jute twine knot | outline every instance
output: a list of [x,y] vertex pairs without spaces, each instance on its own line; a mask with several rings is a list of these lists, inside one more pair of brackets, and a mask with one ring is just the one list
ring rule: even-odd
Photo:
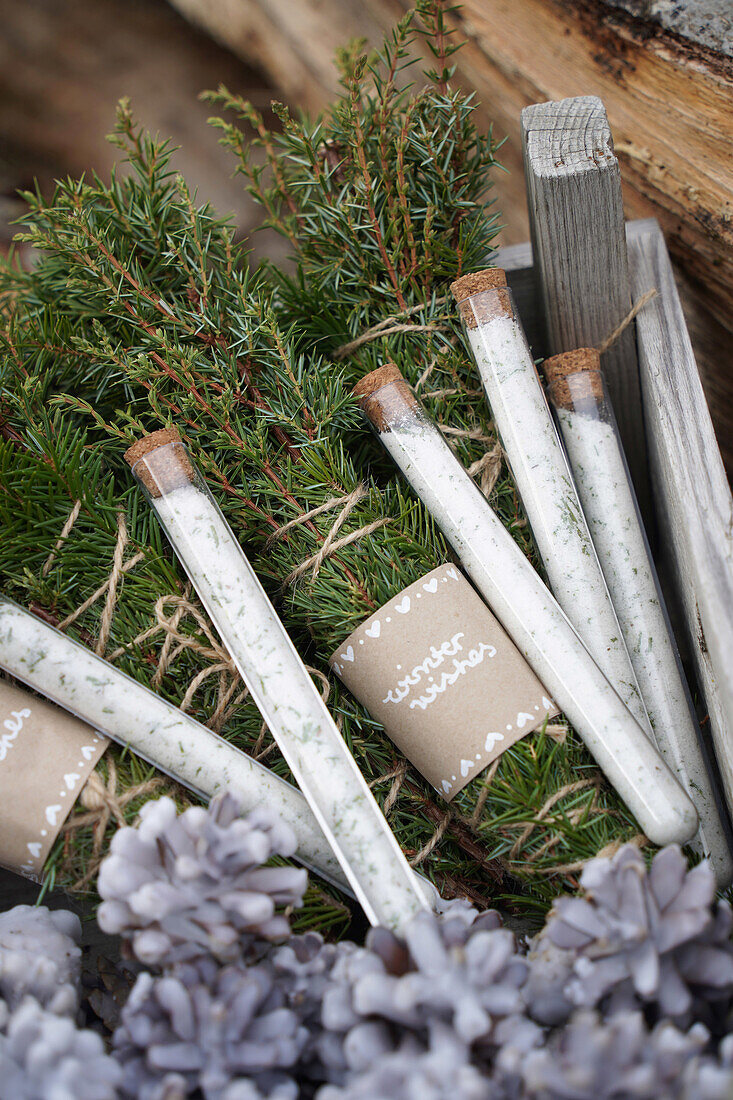
[[[339,361],[351,354],[365,344],[379,338],[401,333],[409,333],[437,331],[446,331],[446,325],[432,323],[422,324],[400,321],[401,317],[408,317],[427,308],[427,303],[418,304],[396,314],[387,317],[365,330],[362,334],[351,341],[336,348],[332,353],[334,359]],[[446,296],[434,300],[434,305],[446,302]]]
[[361,483],[350,493],[329,499],[322,505],[298,516],[275,531],[268,540],[268,546],[295,527],[307,523],[316,517],[337,507],[341,509],[317,552],[309,556],[291,571],[282,582],[279,590],[281,594],[302,576],[310,571],[312,581],[316,578],[324,562],[342,549],[367,536],[390,523],[389,518],[381,518],[371,522],[344,536],[337,538],[339,532],[359,502],[369,495],[369,490]]
[[80,891],[95,877],[102,859],[102,849],[107,828],[113,818],[120,828],[126,824],[124,809],[134,800],[146,798],[166,782],[157,776],[119,791],[117,787],[118,774],[112,756],[106,759],[107,775],[106,783],[99,770],[92,771],[79,795],[78,801],[88,813],[76,814],[67,821],[62,830],[65,836],[70,838],[76,830],[85,827],[92,827],[93,845],[85,874],[68,888],[72,891]]
[[402,760],[394,766],[392,770],[384,774],[377,777],[368,784],[370,788],[392,779],[392,784],[382,807],[385,817],[388,817],[396,802],[407,775],[407,760]]
[[435,830],[434,834],[418,852],[408,861],[411,867],[418,867],[435,849],[441,841],[450,823],[452,815],[450,811],[446,811],[442,819]]
[[658,292],[656,288],[651,288],[638,298],[629,311],[619,324],[601,344],[597,346],[596,350],[601,354],[605,353],[614,344],[633,321],[641,310],[654,298],[657,296]]

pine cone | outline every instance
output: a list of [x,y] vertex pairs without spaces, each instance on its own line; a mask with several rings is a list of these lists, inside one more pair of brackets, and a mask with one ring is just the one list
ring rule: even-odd
[[531,974],[525,992],[532,1015],[544,1022],[556,1023],[568,1015],[573,1005],[588,1007],[602,1006],[606,1012],[652,1004],[663,1015],[683,1023],[712,1002],[724,1002],[733,994],[733,946],[729,938],[733,921],[729,904],[715,900],[715,880],[706,862],[690,870],[678,846],[670,846],[657,853],[648,872],[637,848],[627,844],[611,859],[596,859],[587,864],[581,879],[584,898],[559,898],[530,954]]
[[413,1037],[407,1037],[396,1051],[379,1056],[367,1040],[362,1045],[361,1069],[351,1073],[346,1087],[326,1085],[317,1092],[317,1100],[499,1100],[490,1081],[473,1065],[467,1048],[450,1029],[437,1025],[432,1030],[430,1045],[427,1050]]
[[262,808],[242,818],[240,803],[228,794],[213,799],[207,811],[196,806],[179,815],[169,797],[149,802],[141,809],[139,827],[119,829],[99,873],[98,888],[103,901],[97,916],[103,931],[127,935],[134,955],[147,965],[168,966],[209,953],[221,961],[235,961],[255,947],[257,938],[273,941],[286,938],[290,930],[286,917],[276,914],[276,907],[301,904],[307,881],[306,871],[290,867],[262,867],[272,855],[291,856],[297,844],[292,830]]
[[0,915],[0,997],[4,998],[11,1009],[18,1005],[24,997],[31,996],[44,1008],[56,1014],[73,1016],[78,1009],[81,954],[78,944],[81,938],[81,924],[75,914],[64,910],[51,911],[44,907],[20,905]]
[[573,974],[573,967],[576,957],[574,952],[558,948],[549,937],[546,926],[531,942],[527,958],[529,969],[523,992],[528,1011],[532,1018],[543,1025],[557,1025],[569,1019],[574,1007],[567,988]]
[[115,1100],[122,1073],[114,1059],[105,1053],[102,1039],[92,1031],[77,1029],[71,1020],[47,1011],[30,996],[11,1011],[6,1008],[4,1025],[0,1034],[0,1096],[11,1100]]
[[419,914],[409,925],[403,941],[384,929],[373,930],[365,948],[343,956],[333,965],[331,985],[324,994],[322,1019],[324,1032],[318,1044],[327,1070],[337,1079],[360,1071],[364,1049],[369,1061],[402,1051],[408,1037],[427,1054],[437,1028],[441,1034],[452,1033],[478,1063],[487,1062],[497,1042],[496,1029],[501,1021],[524,1019],[522,992],[527,966],[517,954],[513,934],[498,927],[500,918],[492,911],[479,917],[474,912],[469,923],[465,913],[440,920],[429,914]]
[[268,960],[281,988],[286,992],[290,1004],[297,1009],[302,1020],[311,1021],[320,1017],[323,994],[330,985],[333,967],[339,959],[353,955],[360,950],[353,942],[326,943],[320,933],[308,932],[304,935],[292,937],[285,945],[274,948]]
[[733,1095],[733,1035],[729,1035],[720,1044],[717,1058],[708,1057],[690,1060],[683,1072],[680,1084],[680,1100],[730,1100]]
[[596,1012],[580,1011],[564,1029],[557,1031],[546,1047],[529,1053],[524,1061],[524,1096],[529,1100],[680,1100],[729,1100],[733,1089],[733,1074],[725,1065],[705,1053],[710,1037],[704,1026],[697,1024],[688,1032],[679,1031],[670,1021],[659,1023],[650,1032],[640,1012],[620,1012],[605,1022]]
[[132,959],[112,959],[100,954],[94,955],[90,953],[85,959],[85,964],[82,976],[82,1008],[87,1010],[89,1025],[94,1026],[98,1022],[111,1034],[118,1025],[122,1009],[138,976],[144,967]]
[[294,1100],[299,1093],[288,1072],[297,1064],[308,1037],[295,1012],[289,1009],[269,967],[262,964],[248,968],[241,965],[220,967],[213,959],[182,965],[164,977],[154,977],[148,973],[141,974],[122,1013],[122,1023],[114,1037],[114,1047],[124,1070],[123,1093],[137,1100],[154,1100],[183,1097],[200,1088],[206,1100],[233,1100],[237,1097],[262,1096]]

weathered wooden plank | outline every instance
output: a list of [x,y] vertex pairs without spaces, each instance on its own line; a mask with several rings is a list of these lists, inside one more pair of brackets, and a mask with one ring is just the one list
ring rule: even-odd
[[371,0],[368,6],[360,0],[211,0],[172,0],[173,7],[236,53],[265,71],[278,88],[279,94],[300,109],[318,112],[339,89],[339,75],[335,62],[336,52],[356,36],[363,37],[372,44],[380,43],[384,33],[394,20],[395,6],[392,0]]
[[641,383],[654,500],[665,549],[673,567],[691,649],[710,718],[711,733],[729,807],[733,814],[733,503],[683,315],[664,238],[655,219],[631,223],[627,234],[632,295],[637,297],[654,287],[660,292],[636,318]]
[[[221,214],[233,211],[239,231],[246,236],[261,219],[260,210],[234,175],[231,155],[218,143],[218,133],[205,123],[212,109],[197,98],[200,90],[223,83],[254,101],[266,113],[275,91],[260,74],[195,30],[166,3],[131,3],[126,0],[25,0],[21,4],[0,0],[0,249],[5,249],[19,227],[8,223],[22,215],[26,205],[16,197],[19,188],[32,188],[36,179],[45,195],[53,193],[54,180],[94,170],[104,177],[123,155],[104,138],[114,125],[116,100],[129,95],[137,122],[181,146],[173,164],[199,192],[201,201],[210,201]],[[272,233],[253,237],[253,246],[277,260],[287,250]]]
[[[586,96],[528,106],[522,113],[523,148],[532,245],[546,323],[548,355],[583,346],[600,346],[629,312],[631,306],[619,164],[614,153],[605,107],[597,97]],[[601,358],[632,473],[643,510],[648,511],[648,488],[640,387],[633,328],[627,328]]]
[[672,3],[668,0],[606,0],[609,6],[621,8],[638,17],[700,45],[733,58],[733,11],[730,0],[686,0],[682,3]]

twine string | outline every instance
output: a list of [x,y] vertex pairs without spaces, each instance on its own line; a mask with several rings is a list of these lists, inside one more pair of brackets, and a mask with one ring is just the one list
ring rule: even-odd
[[[579,860],[574,862],[563,863],[545,867],[534,867],[530,864],[523,866],[523,873],[536,876],[551,877],[561,874],[567,875],[576,874],[584,870],[587,860]],[[649,845],[648,838],[642,834],[637,834],[628,839],[617,839],[610,842],[598,851],[593,858],[611,858],[625,843],[630,843],[641,849]]]
[[657,296],[658,292],[656,288],[651,288],[638,298],[626,315],[617,326],[603,342],[596,349],[600,354],[604,354],[620,337],[633,321],[641,310],[653,299]]
[[[441,324],[415,324],[408,322],[400,322],[400,318],[410,316],[426,308],[427,303],[419,303],[396,314],[391,315],[376,323],[367,329],[358,337],[336,348],[332,353],[334,358],[338,361],[351,354],[366,343],[384,336],[405,332],[413,333],[424,331],[446,331],[446,326]],[[443,296],[434,300],[433,304],[438,305],[445,302],[447,296]]]
[[312,569],[312,577],[315,579],[322,564],[329,557],[349,545],[373,533],[391,522],[389,518],[380,518],[339,539],[329,542],[331,532],[324,543],[320,550],[295,567],[282,583],[280,589],[281,593],[308,571]]
[[281,538],[289,531],[298,526],[306,523],[340,505],[347,506],[350,511],[368,492],[361,482],[354,491],[338,497],[331,498],[322,504],[294,518],[275,530],[268,538],[266,544],[266,549],[270,548],[272,544]]
[[485,805],[490,793],[492,783],[497,772],[501,761],[501,756],[498,756],[489,766],[484,777],[482,789],[478,797],[471,816],[469,820],[470,826],[475,830],[477,829],[481,819]]
[[493,447],[489,450],[478,460],[468,467],[469,475],[478,479],[479,486],[485,497],[489,498],[498,480],[501,471],[503,450],[500,444],[497,440]]
[[[156,671],[152,680],[153,686],[159,687],[170,663],[173,644],[173,631],[166,631],[165,637],[160,652]],[[185,612],[183,603],[179,603],[175,608],[170,621],[172,630],[176,630]],[[192,587],[188,582],[184,589],[184,599],[188,599]],[[156,618],[158,617],[156,602]]]
[[[77,620],[104,595],[108,590],[111,578],[109,576],[106,581],[79,607],[62,621],[56,629],[63,630]],[[122,565],[120,570],[120,574],[126,574],[140,562],[144,556],[144,552],[139,552]],[[112,617],[110,613],[110,622]]]
[[118,586],[121,575],[124,553],[128,538],[124,511],[118,511],[117,520],[118,533],[113,558],[113,565],[108,579],[107,594],[100,621],[99,634],[95,652],[100,657],[104,656],[116,603]]
[[549,796],[539,811],[532,820],[527,823],[524,829],[515,842],[510,852],[510,859],[516,859],[522,849],[535,829],[542,823],[554,805],[569,795],[590,787],[598,788],[600,776],[580,780],[567,784]]
[[130,802],[149,796],[166,782],[160,777],[156,776],[122,790],[117,789],[118,774],[113,759],[110,755],[106,760],[107,782],[97,768],[89,776],[79,795],[79,802],[87,812],[70,817],[63,827],[62,833],[69,838],[79,828],[91,826],[93,839],[92,853],[85,873],[69,887],[69,891],[81,891],[96,874],[102,859],[102,848],[107,827],[113,818],[120,827],[126,824],[124,809]]
[[336,537],[359,502],[369,495],[369,491],[363,483],[359,483],[352,492],[331,498],[318,507],[301,514],[275,530],[267,540],[266,547],[270,546],[287,532],[337,507],[341,508],[318,550],[298,564],[283,580],[279,590],[281,594],[304,574],[311,572],[311,579],[315,580],[324,562],[343,548],[373,533],[390,522],[389,518],[381,518],[363,526],[343,537]]
[[405,781],[407,773],[407,761],[403,759],[390,771],[374,779],[368,784],[370,789],[378,785],[391,779],[392,784],[382,807],[385,817],[388,817],[395,804],[401,789]]
[[450,811],[446,811],[442,819],[435,830],[433,835],[409,862],[411,867],[418,867],[435,849],[442,839],[446,831],[451,820],[451,815]]
[[45,578],[48,574],[58,553],[68,537],[80,513],[81,507],[81,500],[77,500],[74,505],[64,525],[57,541],[42,568],[41,573],[42,578]]

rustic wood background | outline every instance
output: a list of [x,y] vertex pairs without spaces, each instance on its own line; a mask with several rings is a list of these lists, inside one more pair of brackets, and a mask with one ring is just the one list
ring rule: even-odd
[[[114,123],[116,100],[129,95],[138,120],[151,130],[172,138],[181,148],[175,164],[221,212],[231,211],[241,233],[246,236],[257,215],[239,180],[232,178],[233,159],[218,144],[216,131],[205,123],[212,109],[197,99],[199,92],[223,81],[251,99],[267,114],[274,92],[268,77],[195,28],[163,0],[0,0],[0,217],[0,244],[7,246],[14,230],[9,223],[23,211],[16,190],[31,187],[35,178],[47,192],[56,178],[95,169],[105,176],[120,153],[104,140]],[[256,247],[271,254],[282,250],[277,237],[262,238]]]
[[[452,20],[468,44],[460,56],[459,79],[478,94],[481,122],[508,139],[500,156],[510,175],[496,181],[498,202],[505,225],[503,245],[528,239],[528,227],[521,168],[520,113],[530,103],[591,94],[604,99],[621,165],[627,218],[658,217],[673,257],[687,319],[729,472],[733,475],[733,367],[729,350],[733,325],[733,105],[733,11],[730,0],[596,0],[464,0]],[[337,88],[333,51],[348,38],[362,36],[373,45],[410,5],[410,0],[171,0],[179,10],[245,59],[260,66],[284,98],[313,111],[321,108]]]

